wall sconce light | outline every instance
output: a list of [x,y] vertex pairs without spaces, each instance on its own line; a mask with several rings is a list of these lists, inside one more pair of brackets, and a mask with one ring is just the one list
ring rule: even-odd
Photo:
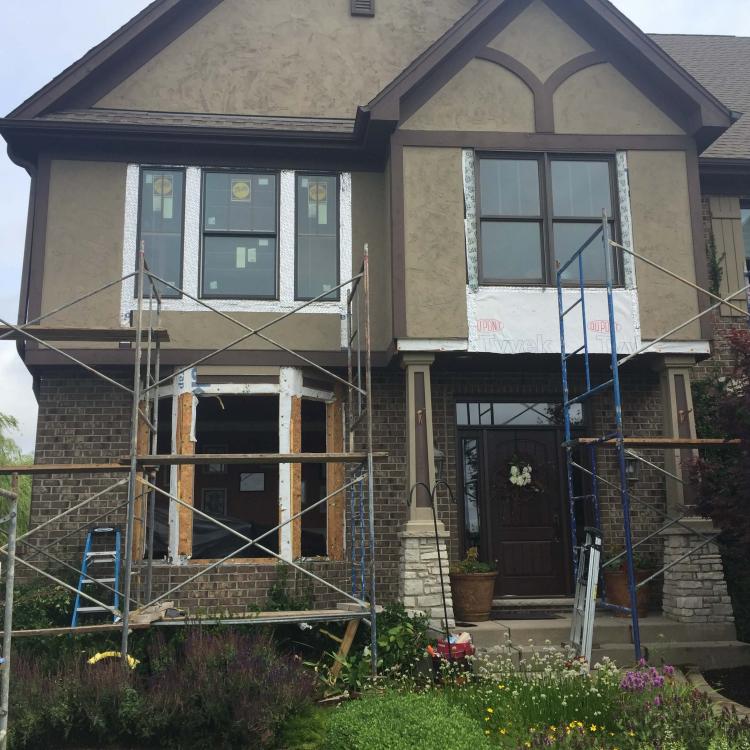
[[640,461],[638,458],[631,456],[625,456],[625,470],[628,483],[633,483],[638,481],[640,472]]
[[438,448],[434,448],[434,456],[435,482],[444,480],[445,455],[443,451]]

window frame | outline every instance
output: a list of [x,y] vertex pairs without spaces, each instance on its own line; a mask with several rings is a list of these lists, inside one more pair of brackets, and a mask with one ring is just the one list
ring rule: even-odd
[[[179,172],[182,176],[182,189],[180,239],[179,270],[179,279],[176,285],[182,290],[184,281],[184,260],[186,217],[187,171],[185,167],[173,167],[162,165],[138,164],[138,188],[137,217],[135,269],[136,272],[133,297],[138,298],[138,254],[140,250],[142,239],[142,218],[144,174],[147,171]],[[183,291],[177,292],[167,287],[166,291],[158,290],[163,299],[183,299]],[[144,283],[144,297],[148,297],[148,292]]]
[[[479,284],[483,286],[511,286],[547,288],[556,286],[556,276],[554,238],[554,223],[582,223],[593,222],[594,217],[568,216],[556,218],[553,213],[552,175],[551,163],[557,161],[607,162],[613,213],[610,220],[613,241],[619,242],[621,235],[621,223],[615,154],[597,153],[521,152],[475,151],[475,180],[478,264]],[[483,269],[482,224],[485,220],[497,222],[541,221],[541,257],[542,276],[541,280],[527,279],[522,280],[484,277]],[[483,215],[481,209],[481,160],[533,160],[537,162],[539,171],[539,198],[541,217]],[[622,287],[624,277],[621,254],[613,251],[613,287]],[[586,288],[606,288],[606,282],[586,280]],[[563,287],[578,287],[579,281],[563,281]]]
[[[744,235],[742,221],[742,211],[750,211],[750,198],[741,198],[739,199],[740,217],[740,232],[743,242],[745,276],[746,280],[750,278],[750,246],[745,247]],[[750,295],[750,289],[748,293]]]
[[[279,169],[244,168],[235,167],[231,168],[201,167],[201,182],[199,216],[200,236],[199,247],[198,293],[199,299],[237,300],[254,300],[279,301],[280,279],[280,220],[281,174]],[[204,289],[205,253],[205,240],[207,235],[213,237],[234,237],[273,238],[275,242],[274,287],[273,293],[269,295],[241,295],[213,294],[207,293]],[[275,217],[274,232],[245,232],[221,230],[212,232],[206,230],[204,212],[205,208],[206,180],[208,174],[225,174],[273,175],[275,179]]]
[[[294,177],[294,301],[310,301],[316,297],[303,297],[299,295],[298,285],[299,233],[298,188],[299,180],[304,177],[314,177],[318,176],[335,177],[336,189],[336,234],[336,280],[334,286],[338,286],[341,282],[341,209],[340,204],[341,182],[341,173],[332,171],[318,171],[314,170],[300,171],[295,170]],[[342,291],[340,287],[330,294],[336,297],[327,295],[319,301],[326,302],[340,302]]]

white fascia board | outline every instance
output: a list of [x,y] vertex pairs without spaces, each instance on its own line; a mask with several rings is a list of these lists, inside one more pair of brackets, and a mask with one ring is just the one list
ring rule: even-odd
[[468,341],[465,339],[397,339],[397,350],[401,352],[437,352],[468,351]]

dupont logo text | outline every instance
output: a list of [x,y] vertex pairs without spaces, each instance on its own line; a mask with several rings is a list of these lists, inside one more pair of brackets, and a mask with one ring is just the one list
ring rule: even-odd
[[[610,328],[609,321],[605,319],[603,320],[593,320],[588,322],[588,331],[595,333],[610,333]],[[620,323],[615,323],[615,329],[617,332],[621,331],[622,327]]]
[[495,319],[478,319],[476,324],[478,333],[481,334],[488,334],[501,332],[504,328],[504,324],[501,320]]

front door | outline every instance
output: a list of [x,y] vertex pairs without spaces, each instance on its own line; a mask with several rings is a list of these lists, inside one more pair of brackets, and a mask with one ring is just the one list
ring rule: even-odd
[[501,429],[484,431],[485,479],[485,518],[488,534],[488,555],[497,560],[499,573],[496,583],[496,595],[539,596],[552,596],[566,593],[569,570],[565,556],[566,543],[563,531],[563,511],[558,454],[559,438],[556,430]]
[[465,547],[478,546],[481,560],[496,560],[499,572],[496,582],[496,594],[534,597],[566,595],[570,592],[570,556],[560,443],[562,435],[555,409],[545,404],[478,404],[475,415],[471,405],[458,405],[459,488],[463,513]]

